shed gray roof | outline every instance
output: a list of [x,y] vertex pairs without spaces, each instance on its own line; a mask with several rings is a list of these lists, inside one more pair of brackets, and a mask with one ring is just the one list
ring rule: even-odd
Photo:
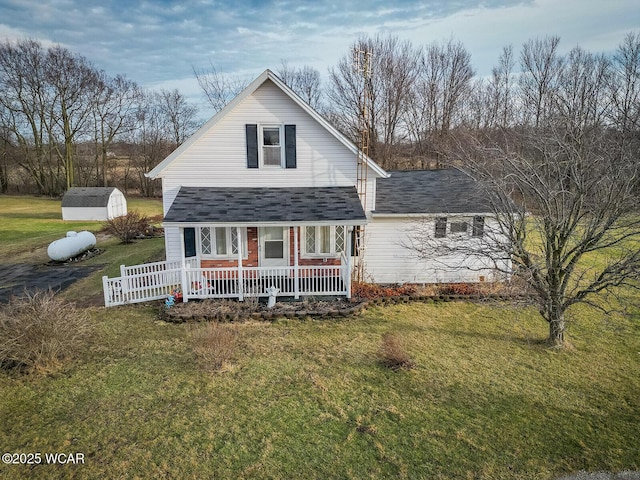
[[489,201],[487,196],[475,181],[461,171],[454,169],[426,170],[392,171],[390,178],[377,179],[376,190],[376,214],[424,214],[457,213],[484,213],[491,212]]
[[355,187],[330,187],[254,188],[216,187],[186,187],[182,186],[164,219],[165,222],[195,223],[230,223],[250,225],[257,223],[270,223],[285,224],[323,222],[331,222],[349,224],[366,224],[366,217]]
[[71,187],[64,195],[62,201],[62,207],[107,207],[110,196],[115,189],[115,187]]

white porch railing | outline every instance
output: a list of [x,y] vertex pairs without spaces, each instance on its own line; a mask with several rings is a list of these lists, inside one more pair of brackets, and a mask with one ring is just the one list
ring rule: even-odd
[[[127,267],[121,264],[121,276],[113,278],[103,277],[103,290],[106,307],[166,298],[173,290],[182,286],[182,263],[178,261],[163,261]],[[195,259],[187,259],[186,266],[196,266]]]
[[297,298],[301,296],[344,295],[350,297],[350,274],[347,260],[343,254],[340,265],[264,267],[199,268],[195,259],[188,259],[184,269],[181,262],[159,262],[128,267],[121,266],[121,276],[114,278],[103,277],[104,298],[106,307],[166,298],[174,290],[179,288],[182,292],[184,301],[191,299],[222,298],[235,298],[242,300],[247,296],[268,296],[265,290],[273,285],[280,290],[279,295]]

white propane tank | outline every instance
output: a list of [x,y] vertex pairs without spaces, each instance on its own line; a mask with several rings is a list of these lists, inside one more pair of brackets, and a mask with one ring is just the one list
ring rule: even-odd
[[52,242],[48,247],[47,252],[49,257],[55,261],[64,261],[76,256],[94,247],[96,243],[96,238],[94,234],[88,231],[74,232],[76,231],[68,231],[66,237]]

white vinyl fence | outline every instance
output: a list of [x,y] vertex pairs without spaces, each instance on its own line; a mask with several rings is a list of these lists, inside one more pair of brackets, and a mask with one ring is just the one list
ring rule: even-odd
[[121,276],[114,278],[103,277],[105,307],[163,299],[178,289],[182,294],[183,300],[213,298],[235,298],[242,300],[247,296],[267,296],[266,289],[273,286],[277,287],[280,295],[297,297],[304,296],[350,296],[351,285],[348,263],[343,254],[340,265],[311,266],[260,267],[198,268],[196,259],[188,259],[184,266],[178,261],[153,263],[127,267],[121,265]]

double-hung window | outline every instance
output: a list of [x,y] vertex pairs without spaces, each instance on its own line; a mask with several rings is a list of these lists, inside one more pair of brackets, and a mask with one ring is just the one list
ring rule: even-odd
[[242,249],[243,257],[247,258],[246,239],[246,229],[241,229],[241,239],[238,238],[236,227],[201,227],[199,234],[200,252],[203,257],[226,258],[236,258],[238,253],[239,241],[242,241]]
[[284,159],[282,141],[283,137],[282,126],[278,125],[268,126],[270,125],[261,125],[260,128],[261,150],[262,166],[272,166],[283,167],[283,157]]
[[335,256],[345,251],[346,245],[346,230],[345,226],[307,226],[304,230],[304,252],[305,256],[316,257],[322,257]]

